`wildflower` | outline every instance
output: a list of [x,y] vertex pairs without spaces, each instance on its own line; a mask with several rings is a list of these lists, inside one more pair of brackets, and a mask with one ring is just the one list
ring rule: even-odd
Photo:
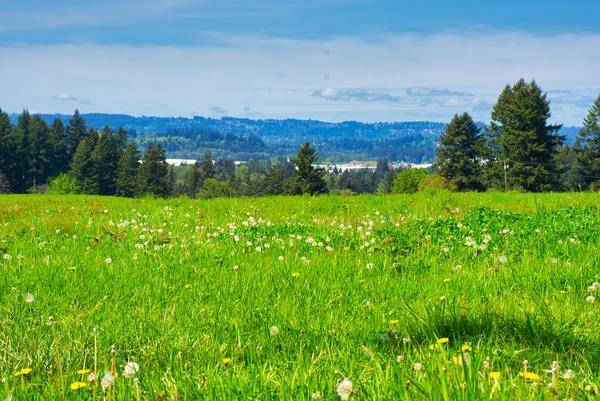
[[352,395],[353,391],[353,385],[351,381],[347,379],[343,379],[338,385],[336,390],[341,400],[348,400],[351,395]]
[[300,275],[300,273],[298,272],[294,272],[290,275],[292,275],[292,277],[299,277]]
[[70,384],[70,389],[74,391],[76,391],[82,388],[84,388],[88,386],[88,383],[86,382],[77,381]]
[[116,379],[116,375],[113,373],[109,371],[107,371],[101,380],[100,385],[103,391],[106,391],[109,387],[113,386]]
[[367,263],[366,268],[368,269],[372,269],[374,267],[373,263]]
[[572,369],[568,369],[568,370],[564,372],[562,377],[566,380],[570,380],[574,378],[575,374]]
[[501,256],[498,256],[498,261],[501,263],[506,263],[507,261],[507,257],[503,255],[499,255]]
[[320,391],[317,391],[311,394],[311,399],[318,400],[320,400],[322,397],[322,395]]
[[284,260],[284,258],[281,254],[278,258],[279,263],[280,262],[283,262]]
[[395,319],[392,320],[391,319],[389,323],[393,325],[398,324],[399,322],[399,320]]
[[223,357],[222,362],[224,365],[228,365],[232,362],[232,358],[226,357],[228,358],[224,358]]
[[591,295],[590,294],[587,298],[586,296],[586,302],[591,304],[595,303],[595,297]]
[[105,261],[106,264],[111,264],[112,262],[112,258],[108,257],[110,258],[106,258]]
[[139,370],[139,365],[135,362],[129,361],[125,366],[123,372],[123,376],[126,378],[133,378]]
[[30,374],[32,372],[32,368],[31,368],[27,367],[29,368],[24,368],[18,371],[14,372],[13,376],[16,377],[22,376],[26,376]]
[[421,371],[423,367],[422,363],[418,362],[415,362],[413,366],[413,369],[416,371]]
[[271,336],[274,336],[278,334],[279,332],[279,330],[277,326],[271,326],[269,330]]
[[557,361],[553,361],[551,365],[550,372],[554,374],[555,373],[558,371],[559,367]]
[[541,382],[541,376],[540,376],[537,374],[531,372],[525,371],[519,373],[519,376],[525,378],[523,379],[530,380],[536,382]]
[[461,347],[461,352],[468,352],[472,350],[471,346],[468,344],[463,344]]
[[436,340],[436,343],[439,344],[444,344],[449,342],[449,339],[444,337],[445,338],[440,338]]
[[94,373],[90,373],[88,376],[88,381],[91,382],[95,382],[97,379],[96,375]]
[[26,303],[30,303],[34,302],[35,298],[32,294],[28,293],[28,295],[27,293],[24,299]]
[[89,369],[85,368],[84,368],[77,370],[77,372],[76,373],[80,375],[84,375],[90,372]]
[[499,380],[501,375],[500,372],[496,371],[494,371],[489,373],[489,377],[495,381],[497,381]]
[[436,344],[431,344],[428,346],[429,350],[435,350],[436,348]]
[[9,254],[4,254],[3,257],[3,259],[8,261],[12,259],[12,256]]
[[594,282],[593,284],[588,287],[589,292],[590,291],[595,291],[600,289],[600,283],[598,282]]
[[443,281],[443,283],[448,283],[452,280],[449,278],[445,278]]

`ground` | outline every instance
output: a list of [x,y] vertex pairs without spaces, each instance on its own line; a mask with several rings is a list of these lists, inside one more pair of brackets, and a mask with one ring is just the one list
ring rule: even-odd
[[283,197],[200,200],[125,199],[75,196],[1,196],[0,206],[0,399],[20,400],[75,399],[136,400],[195,400],[199,399],[246,400],[388,400],[411,399],[452,400],[599,399],[600,360],[600,194],[457,194],[435,192],[412,195],[341,197]]

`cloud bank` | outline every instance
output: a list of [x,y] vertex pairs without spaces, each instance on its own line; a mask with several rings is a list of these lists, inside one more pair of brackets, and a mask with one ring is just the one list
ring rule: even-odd
[[522,78],[535,79],[547,91],[552,102],[555,119],[566,124],[580,124],[587,108],[600,91],[600,35],[563,35],[542,37],[523,33],[501,33],[476,35],[424,34],[390,35],[367,41],[344,37],[327,40],[306,40],[226,36],[218,38],[218,44],[202,46],[133,46],[84,44],[36,46],[0,46],[0,74],[0,108],[16,112],[25,107],[41,112],[71,112],[75,105],[83,111],[189,116],[211,113],[248,116],[251,110],[254,115],[269,118],[296,117],[336,121],[350,119],[366,121],[417,120],[447,121],[454,113],[469,111],[479,120],[487,121],[490,109],[504,85]]

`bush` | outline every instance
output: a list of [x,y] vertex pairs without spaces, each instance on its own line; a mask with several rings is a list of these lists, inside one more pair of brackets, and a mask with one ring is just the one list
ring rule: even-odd
[[419,184],[424,177],[427,176],[427,172],[421,169],[408,169],[399,171],[394,179],[392,190],[393,193],[415,193],[419,188]]
[[418,185],[418,190],[420,191],[435,190],[450,189],[448,181],[440,175],[435,173],[433,174],[429,174],[423,177],[420,181]]
[[227,181],[221,181],[213,178],[209,178],[204,181],[203,187],[198,191],[198,198],[208,198],[229,197],[233,195],[233,191],[230,185]]
[[48,193],[53,194],[76,194],[80,193],[80,188],[77,181],[74,177],[66,173],[62,173],[50,181],[49,186]]

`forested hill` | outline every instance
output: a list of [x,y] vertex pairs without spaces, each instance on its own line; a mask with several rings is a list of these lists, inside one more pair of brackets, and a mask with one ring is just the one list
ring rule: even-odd
[[[113,128],[122,127],[127,130],[132,140],[142,146],[149,140],[159,140],[164,144],[170,158],[199,158],[208,149],[218,156],[226,156],[241,160],[256,158],[262,159],[294,155],[301,143],[308,140],[315,144],[323,161],[372,160],[385,157],[393,161],[428,162],[433,161],[438,136],[444,130],[445,124],[436,122],[393,122],[365,123],[350,121],[336,123],[311,120],[283,119],[256,120],[227,117],[218,119],[199,117],[190,118],[176,117],[157,117],[147,116],[137,117],[119,114],[83,114],[88,126],[99,129],[107,125]],[[50,124],[58,116],[66,123],[71,116],[45,114],[41,117]],[[575,137],[576,129],[564,133],[570,138]],[[10,116],[15,123],[18,115],[14,114]]]

